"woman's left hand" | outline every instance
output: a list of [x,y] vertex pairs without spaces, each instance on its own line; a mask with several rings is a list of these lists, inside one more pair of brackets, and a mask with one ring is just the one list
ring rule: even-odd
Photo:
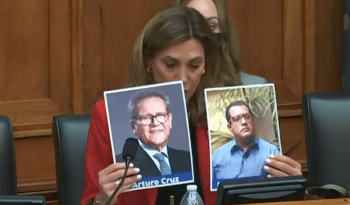
[[301,168],[301,164],[294,160],[289,157],[281,155],[272,155],[265,161],[266,163],[264,169],[268,174],[267,178],[268,177],[276,177],[291,176],[302,175]]

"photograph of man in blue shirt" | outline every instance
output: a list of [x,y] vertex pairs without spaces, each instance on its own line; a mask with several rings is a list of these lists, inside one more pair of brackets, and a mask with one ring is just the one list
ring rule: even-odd
[[267,177],[267,175],[263,168],[265,164],[265,160],[271,155],[279,154],[280,152],[276,146],[267,141],[256,136],[255,125],[252,113],[250,109],[246,103],[242,101],[235,101],[226,108],[226,118],[228,123],[227,126],[230,131],[233,135],[233,140],[232,140],[215,150],[212,156],[212,167],[213,181],[221,181],[224,179],[232,179],[250,177]]

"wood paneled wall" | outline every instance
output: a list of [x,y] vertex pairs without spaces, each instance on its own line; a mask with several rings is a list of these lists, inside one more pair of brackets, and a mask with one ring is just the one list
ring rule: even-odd
[[52,116],[58,113],[72,113],[72,54],[71,49],[72,43],[71,22],[71,0],[52,1],[36,0],[20,0],[16,1],[6,0],[0,0],[0,113],[9,117],[14,127],[18,191],[23,194],[30,193],[47,194],[48,198],[56,191],[55,162],[53,141],[51,136]]
[[[14,126],[17,167],[18,191],[22,194],[42,193],[49,197],[54,204],[56,196],[56,183],[53,140],[51,134],[52,117],[56,114],[65,113],[90,113],[94,103],[103,96],[103,91],[122,87],[126,83],[131,53],[135,39],[147,21],[162,7],[173,4],[174,0],[18,0],[0,0],[0,114],[9,116]],[[301,102],[303,93],[313,91],[340,91],[342,79],[341,69],[342,57],[341,47],[342,37],[342,0],[249,0],[226,0],[228,8],[234,19],[240,38],[240,44],[243,69],[251,73],[263,76],[276,85],[283,149],[288,155],[302,163],[305,169],[306,157],[303,122],[301,115]]]
[[84,64],[82,71],[82,81],[77,83],[82,85],[81,90],[82,96],[78,99],[81,106],[76,112],[89,113],[97,100],[103,97],[103,91],[119,88],[125,85],[127,81],[131,55],[134,43],[141,30],[145,25],[159,9],[172,4],[174,0],[155,0],[151,1],[129,0],[128,1],[122,0],[112,0],[98,1],[88,0],[83,2],[85,10],[84,21],[87,22],[82,30],[84,38],[82,54],[83,58],[80,64]]

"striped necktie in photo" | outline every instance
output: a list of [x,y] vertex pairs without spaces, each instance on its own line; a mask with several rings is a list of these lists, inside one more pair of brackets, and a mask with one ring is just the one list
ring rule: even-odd
[[169,166],[166,162],[165,160],[165,156],[163,155],[166,155],[162,153],[158,153],[153,156],[160,162],[160,171],[162,176],[169,175],[171,174],[171,170]]

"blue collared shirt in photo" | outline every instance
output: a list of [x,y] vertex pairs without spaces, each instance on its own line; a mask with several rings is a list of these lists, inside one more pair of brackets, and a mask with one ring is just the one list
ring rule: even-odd
[[271,155],[279,154],[280,153],[276,146],[260,138],[256,138],[254,143],[245,151],[237,144],[234,139],[224,145],[220,147],[214,152],[212,156],[213,176],[213,181],[227,179],[231,179],[251,177],[266,177],[267,173],[263,169],[265,164],[265,160]]

